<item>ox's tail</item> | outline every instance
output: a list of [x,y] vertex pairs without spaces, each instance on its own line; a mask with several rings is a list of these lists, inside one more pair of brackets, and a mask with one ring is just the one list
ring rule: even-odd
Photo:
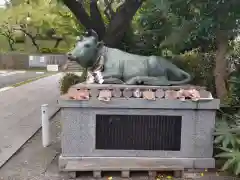
[[188,73],[179,68],[178,67],[179,73],[180,73],[184,76],[182,77],[185,77],[185,79],[178,81],[169,81],[169,84],[172,85],[180,85],[189,83],[192,79],[191,75]]

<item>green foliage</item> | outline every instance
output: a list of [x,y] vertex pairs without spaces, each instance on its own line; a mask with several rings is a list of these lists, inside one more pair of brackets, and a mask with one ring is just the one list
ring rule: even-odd
[[192,83],[193,84],[207,87],[208,90],[214,94],[215,93],[214,78],[212,74],[213,74],[214,64],[214,54],[212,53],[202,53],[197,50],[192,50],[176,56],[171,57],[173,63],[177,65],[179,67],[183,69],[191,74],[193,78]]
[[49,32],[49,30],[53,30],[52,34],[61,36],[70,34],[75,35],[81,30],[81,26],[80,25],[70,11],[64,6],[60,5],[55,1],[41,1],[39,2],[33,2],[29,4],[21,4],[21,6],[16,6],[17,10],[24,8],[25,10],[25,15],[26,16],[21,19],[19,19],[23,21],[28,15],[30,19],[27,23],[28,27],[32,27],[38,30],[38,33],[42,36],[47,36],[47,32]]
[[[32,1],[28,4],[23,1],[21,2],[19,1],[17,6],[10,6],[5,9],[0,11],[0,30],[11,30],[13,38],[16,42],[14,43],[22,44],[23,47],[27,43],[31,43],[30,35],[36,42],[39,40],[51,40],[56,41],[57,38],[62,38],[65,43],[70,47],[72,41],[83,29],[76,19],[69,10],[64,6],[59,4],[54,0],[35,0],[37,1]],[[45,48],[40,46],[41,44],[36,43],[40,48],[38,49]]]
[[[134,17],[134,19],[132,25],[132,34],[129,34],[126,39],[129,39],[133,42],[125,44],[128,45],[127,50],[134,53],[145,55],[152,55],[150,54],[160,55],[161,53],[161,49],[166,47],[161,47],[161,43],[165,40],[167,36],[169,36],[173,28],[173,24],[176,23],[176,19],[174,15],[169,13],[169,14],[164,13],[159,7],[155,6],[155,4],[150,1],[146,1],[138,11]],[[173,51],[174,47],[170,49]]]
[[[178,4],[176,1],[170,2],[166,0],[151,0],[145,2],[134,17],[133,25],[133,30],[134,34],[130,35],[126,38],[131,43],[125,43],[126,51],[132,52],[144,55],[151,55],[149,54],[161,55],[163,49],[168,49],[175,54],[183,53],[186,51],[190,51],[197,48],[203,52],[207,52],[215,48],[214,38],[208,32],[207,27],[210,27],[209,21],[201,21],[194,16],[197,14],[186,11],[185,6],[186,2],[181,2],[181,6],[179,6],[179,9],[183,8],[182,12],[187,14],[178,14],[174,9],[173,5]],[[188,14],[191,17],[186,18]]]
[[234,41],[230,44],[231,46],[231,50],[229,53],[229,64],[230,62],[232,66],[231,67],[232,70],[229,77],[229,86],[228,101],[231,106],[240,106],[240,58],[239,60],[240,54],[240,42],[238,41]]
[[240,115],[238,114],[232,115],[226,114],[222,114],[222,118],[217,121],[216,129],[214,133],[215,137],[214,143],[215,143],[217,148],[221,150],[221,152],[220,153],[216,155],[216,158],[225,160],[223,165],[222,168],[223,171],[228,171],[235,174],[236,175],[240,175]]
[[79,76],[73,73],[68,73],[61,79],[60,80],[60,90],[61,94],[63,94],[67,93],[69,88],[73,85],[83,82],[86,80],[86,70],[84,71],[83,72],[81,76]]
[[26,39],[26,37],[24,33],[18,30],[19,31],[15,30],[13,33],[13,37],[14,37],[16,43],[24,43]]
[[[175,18],[176,16],[180,24],[173,25],[179,27],[189,26],[185,31],[184,36],[177,31],[172,31],[173,37],[179,37],[181,38],[176,40],[181,43],[180,44],[184,42],[185,46],[189,48],[194,48],[201,47],[201,50],[205,51],[212,50],[216,49],[216,45],[215,41],[216,39],[216,35],[222,30],[226,36],[231,39],[237,34],[239,26],[240,11],[239,10],[240,1],[236,0],[210,0],[206,1],[198,0],[177,0],[150,0],[154,4],[167,14],[174,14]],[[172,41],[169,42],[168,45],[177,43],[175,39],[176,38],[172,38]],[[189,50],[188,48],[184,50]]]
[[240,72],[235,72],[231,77],[229,83],[230,84],[229,87],[230,103],[233,106],[240,106]]

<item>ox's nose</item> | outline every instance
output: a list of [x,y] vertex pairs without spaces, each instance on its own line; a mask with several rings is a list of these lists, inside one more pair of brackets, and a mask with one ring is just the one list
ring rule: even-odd
[[66,54],[68,59],[70,60],[74,60],[74,59],[71,53],[68,53]]

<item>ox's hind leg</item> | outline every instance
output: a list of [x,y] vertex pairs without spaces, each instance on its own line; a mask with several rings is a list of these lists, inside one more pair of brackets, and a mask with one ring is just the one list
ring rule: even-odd
[[158,86],[166,86],[170,85],[169,81],[167,80],[165,76],[156,77],[142,76],[136,76],[138,77],[134,77],[126,81],[126,84],[130,85],[141,84],[147,85]]
[[103,84],[123,84],[124,82],[120,79],[115,77],[111,77],[113,76],[113,74],[110,70],[110,72],[105,73],[107,72],[102,72],[103,80],[104,80]]
[[117,78],[108,78],[104,79],[103,85],[104,84],[121,84],[125,83],[121,80]]

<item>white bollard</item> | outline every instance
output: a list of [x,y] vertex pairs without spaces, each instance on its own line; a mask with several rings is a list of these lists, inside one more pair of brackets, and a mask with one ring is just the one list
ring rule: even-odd
[[42,122],[42,141],[43,147],[46,147],[50,145],[50,125],[48,111],[48,104],[44,104],[41,106]]

